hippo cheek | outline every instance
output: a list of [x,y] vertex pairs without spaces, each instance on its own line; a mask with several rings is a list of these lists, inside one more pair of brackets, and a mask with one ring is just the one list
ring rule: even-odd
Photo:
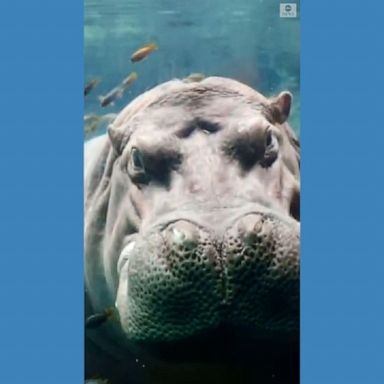
[[121,325],[128,338],[132,341],[143,341],[147,342],[168,341],[186,338],[207,329],[213,328],[220,323],[220,308],[222,296],[222,285],[220,259],[217,249],[212,240],[212,236],[188,222],[180,221],[166,227],[163,231],[149,234],[129,246],[127,252],[123,252],[119,262],[119,285],[116,303],[120,316]]

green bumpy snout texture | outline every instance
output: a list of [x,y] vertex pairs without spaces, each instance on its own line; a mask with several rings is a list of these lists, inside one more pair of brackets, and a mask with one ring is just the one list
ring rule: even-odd
[[297,330],[299,323],[299,224],[292,225],[265,214],[250,214],[241,218],[221,236],[213,232],[186,221],[176,221],[162,230],[147,234],[137,239],[130,249],[127,261],[121,270],[117,303],[122,327],[130,340],[149,342],[179,340],[216,327],[223,323],[248,326],[263,331],[291,332]]

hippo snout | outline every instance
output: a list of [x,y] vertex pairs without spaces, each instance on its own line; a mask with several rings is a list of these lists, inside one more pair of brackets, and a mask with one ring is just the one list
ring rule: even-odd
[[187,220],[178,220],[137,238],[125,247],[119,262],[119,290],[116,304],[120,314],[121,324],[129,339],[136,341],[167,341],[184,339],[224,324],[245,326],[259,332],[288,332],[297,331],[299,323],[299,224],[283,221],[269,214],[250,213],[239,218],[228,228],[220,233]]

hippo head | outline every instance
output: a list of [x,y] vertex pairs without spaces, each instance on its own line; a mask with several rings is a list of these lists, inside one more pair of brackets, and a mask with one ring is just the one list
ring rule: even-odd
[[299,143],[287,122],[293,97],[285,91],[270,100],[250,88],[233,80],[213,77],[200,82],[188,83],[175,80],[159,86],[139,97],[122,112],[108,130],[108,142],[103,150],[105,161],[99,162],[93,171],[86,203],[86,257],[98,260],[86,263],[88,284],[99,284],[99,297],[93,298],[94,305],[101,307],[115,304],[118,311],[121,330],[127,340],[134,343],[152,344],[188,340],[224,327],[245,330],[248,338],[284,338],[297,334],[299,323],[299,262],[300,228],[299,220],[300,194]]

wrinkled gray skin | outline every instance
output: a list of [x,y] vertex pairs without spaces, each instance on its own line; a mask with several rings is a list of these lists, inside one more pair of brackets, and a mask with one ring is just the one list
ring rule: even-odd
[[97,329],[86,331],[86,377],[107,377],[113,383],[253,383],[261,379],[262,383],[297,382],[298,372],[300,204],[299,142],[286,122],[291,106],[291,95],[287,91],[270,100],[246,86],[231,79],[212,77],[199,82],[170,81],[143,94],[127,106],[108,129],[108,134],[87,142],[85,150],[85,271],[87,316],[115,305],[118,316]]

